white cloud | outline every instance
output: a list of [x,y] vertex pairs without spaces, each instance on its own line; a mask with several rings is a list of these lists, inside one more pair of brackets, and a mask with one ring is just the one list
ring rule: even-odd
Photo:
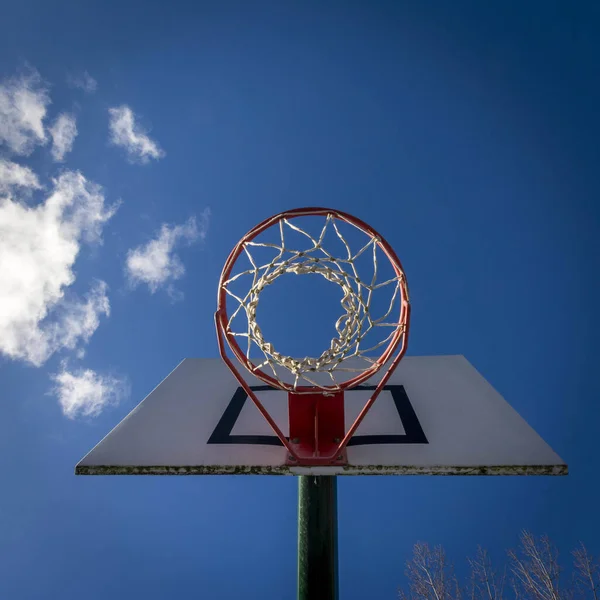
[[71,86],[82,90],[86,93],[91,94],[96,92],[98,84],[96,80],[85,70],[81,76],[77,76],[67,75],[67,83]]
[[52,347],[74,349],[80,341],[87,342],[99,326],[99,319],[100,315],[110,316],[110,305],[107,293],[108,286],[104,281],[98,280],[90,289],[84,301],[78,300],[64,300],[55,309],[55,320],[46,326],[46,333]]
[[165,153],[156,142],[149,138],[146,133],[135,121],[135,116],[132,110],[126,105],[121,106],[109,109],[109,118],[110,140],[112,144],[125,148],[131,161],[146,164],[152,159],[159,159],[165,156]]
[[[130,281],[134,286],[140,283],[146,283],[153,294],[161,287],[167,285],[184,275],[185,269],[179,257],[174,253],[174,249],[180,241],[191,243],[199,239],[203,240],[207,234],[210,215],[210,209],[206,208],[200,216],[200,225],[197,224],[195,217],[192,217],[182,225],[171,226],[167,224],[163,224],[156,238],[145,244],[128,251],[126,262],[126,272]],[[174,294],[174,290],[170,286],[167,290]]]
[[73,267],[83,241],[90,243],[101,243],[102,226],[114,215],[116,207],[106,207],[100,186],[86,180],[81,173],[66,171],[53,181],[53,188],[46,200],[33,208],[5,197],[0,202],[0,353],[14,359],[21,359],[38,366],[42,364],[55,352],[63,348],[73,349],[80,343],[86,343],[97,327],[100,314],[108,315],[109,307],[105,282],[96,282],[84,300],[64,295],[75,280]]
[[51,152],[53,159],[58,162],[62,162],[66,154],[71,151],[77,132],[76,121],[74,115],[62,113],[57,118],[49,131],[53,141]]
[[0,159],[0,194],[9,194],[14,188],[27,189],[40,189],[41,187],[35,173],[29,168],[16,163]]
[[31,153],[36,145],[45,143],[46,139],[43,123],[46,113],[46,108],[50,101],[46,88],[37,72],[33,71],[28,74],[4,80],[0,85],[0,144],[4,143],[11,152],[21,155],[27,155]]
[[99,415],[106,406],[116,405],[124,398],[129,395],[129,384],[124,380],[108,375],[102,375],[90,369],[79,369],[75,371],[69,371],[64,363],[60,372],[52,376],[55,386],[52,391],[59,401],[64,415],[72,419],[79,416],[90,417]]

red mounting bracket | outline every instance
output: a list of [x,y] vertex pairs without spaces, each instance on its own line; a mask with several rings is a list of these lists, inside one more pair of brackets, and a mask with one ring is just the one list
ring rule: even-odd
[[344,391],[339,391],[325,395],[323,393],[305,394],[288,393],[289,421],[289,443],[295,455],[289,453],[286,464],[291,465],[316,465],[331,464],[347,465],[347,453],[345,447],[336,456],[336,452],[345,436]]

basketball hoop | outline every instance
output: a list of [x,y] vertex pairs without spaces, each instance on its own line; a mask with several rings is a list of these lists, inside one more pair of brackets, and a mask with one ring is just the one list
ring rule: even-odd
[[[220,354],[242,387],[269,423],[288,452],[290,465],[343,465],[346,461],[346,446],[406,351],[410,317],[410,307],[406,277],[399,259],[385,239],[366,223],[344,212],[322,208],[303,208],[283,212],[262,222],[244,236],[229,255],[220,278],[215,319]],[[257,321],[257,309],[262,291],[281,276],[290,273],[301,275],[318,275],[341,287],[343,313],[335,324],[336,335],[326,350],[316,357],[299,358],[282,354],[265,338]],[[225,341],[236,359],[253,375],[270,386],[287,392],[289,404],[289,439],[283,434],[226,352]],[[359,386],[384,367],[386,371],[352,426],[346,432],[344,418],[344,391]],[[378,316],[372,313],[376,294],[387,294],[385,313]],[[342,228],[349,227],[365,239],[354,250]],[[316,234],[303,225],[303,219],[313,225],[315,217],[324,219]],[[359,262],[363,262],[372,257],[372,270],[361,278]],[[381,258],[391,266],[391,275],[381,278]],[[292,235],[306,242],[303,248],[292,247],[288,240]],[[332,239],[341,244],[339,253],[327,248]],[[263,264],[255,255],[269,250],[270,255]],[[249,281],[242,293],[237,290],[245,279]],[[238,340],[245,340],[243,350]]]

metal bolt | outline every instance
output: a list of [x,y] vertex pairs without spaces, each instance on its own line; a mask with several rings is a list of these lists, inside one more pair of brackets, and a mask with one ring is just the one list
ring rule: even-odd
[[298,439],[300,438],[294,438],[290,441],[294,444],[298,444],[300,440]]
[[288,457],[288,459],[295,462],[296,460],[296,458],[292,455],[290,454]]
[[333,439],[334,444],[335,443],[338,443],[342,440],[338,437],[337,437]]

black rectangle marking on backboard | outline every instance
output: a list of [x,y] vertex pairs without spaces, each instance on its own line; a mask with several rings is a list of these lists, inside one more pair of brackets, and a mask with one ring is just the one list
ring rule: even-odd
[[[429,443],[404,387],[400,385],[386,385],[382,391],[388,391],[391,395],[405,432],[404,434],[360,435],[354,435],[348,443],[348,447],[363,445],[388,444],[425,444]],[[242,387],[238,387],[207,442],[209,444],[243,444],[283,446],[277,435],[232,435],[231,433],[248,397],[246,393]],[[250,387],[255,392],[278,391],[267,385]],[[374,391],[377,386],[357,386],[354,390]]]

